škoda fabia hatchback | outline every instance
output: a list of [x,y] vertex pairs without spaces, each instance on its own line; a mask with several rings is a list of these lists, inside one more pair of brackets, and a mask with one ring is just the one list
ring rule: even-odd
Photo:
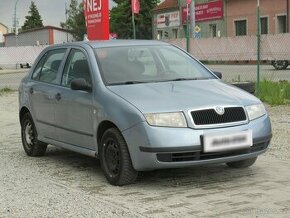
[[217,76],[189,54],[177,47],[166,43],[153,41],[131,41],[113,40],[97,42],[84,42],[51,46],[43,50],[35,62],[29,74],[23,79],[19,88],[20,119],[23,148],[30,157],[44,155],[48,144],[57,146],[90,156],[99,158],[103,172],[109,182],[114,185],[124,185],[134,182],[139,171],[145,171],[164,168],[179,168],[214,163],[225,163],[231,167],[239,168],[252,166],[258,156],[267,150],[272,135],[269,117],[261,101],[249,93],[222,82]]

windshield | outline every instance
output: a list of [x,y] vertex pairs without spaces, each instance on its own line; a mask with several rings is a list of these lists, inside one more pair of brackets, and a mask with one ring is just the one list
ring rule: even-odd
[[213,79],[215,78],[205,67],[181,50],[171,45],[160,45],[156,46],[129,46],[101,48],[95,49],[97,58],[100,66],[103,79],[107,85],[132,84],[137,83],[158,82],[173,81],[190,80]]

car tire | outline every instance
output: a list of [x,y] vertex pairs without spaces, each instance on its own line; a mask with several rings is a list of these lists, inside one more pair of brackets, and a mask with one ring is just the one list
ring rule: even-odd
[[284,70],[288,67],[289,63],[288,61],[284,60],[279,60],[275,61],[272,61],[272,63],[273,67],[277,70]]
[[23,117],[21,121],[21,136],[23,147],[25,151],[28,156],[43,156],[45,153],[47,148],[47,144],[42,142],[38,141],[37,136],[37,131],[35,127],[35,125],[31,116],[30,113],[26,113]]
[[250,93],[253,94],[255,93],[255,82],[239,82],[235,83],[232,83],[232,85],[233,85]]
[[257,157],[249,159],[247,159],[239,161],[230,162],[226,163],[229,167],[234,168],[245,168],[249,167],[255,163],[257,159]]
[[111,128],[106,130],[102,137],[101,141],[100,152],[100,161],[102,169],[106,177],[110,184],[120,186],[126,185],[134,183],[137,178],[138,173],[133,167],[127,145],[122,135],[117,128]]

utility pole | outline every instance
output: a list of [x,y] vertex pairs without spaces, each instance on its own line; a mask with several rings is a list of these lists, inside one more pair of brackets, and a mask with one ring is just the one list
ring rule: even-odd
[[68,30],[67,26],[67,22],[68,18],[67,16],[68,12],[67,5],[67,0],[65,3],[65,12],[66,22],[65,26],[66,30],[66,39],[68,43],[68,35],[67,28]]
[[18,31],[17,26],[18,26],[17,19],[17,5],[19,1],[20,0],[16,0],[14,10],[14,24],[15,38],[15,46],[18,46],[18,38],[17,40],[18,35]]
[[190,18],[191,18],[190,22],[191,38],[192,38],[196,37],[194,36],[195,32],[195,0],[192,0],[190,6]]

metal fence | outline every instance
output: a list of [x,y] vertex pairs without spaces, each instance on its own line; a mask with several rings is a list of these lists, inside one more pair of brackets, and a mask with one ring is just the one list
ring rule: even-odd
[[[195,57],[203,62],[210,70],[221,72],[223,75],[223,80],[228,82],[249,81],[257,81],[257,36],[240,36],[238,37],[204,38],[205,39],[191,39],[190,42],[189,52]],[[260,80],[283,81],[285,80],[290,82],[290,69],[283,69],[278,70],[272,65],[273,61],[290,61],[290,33],[285,34],[265,35],[261,35],[260,53],[261,51],[260,76]],[[178,46],[186,50],[186,39],[175,39],[166,41]],[[282,62],[278,62],[282,68]]]
[[[203,62],[210,70],[221,72],[223,75],[223,80],[230,82],[257,81],[257,36],[240,36],[238,37],[227,37],[215,38],[193,39],[190,40],[190,46],[189,50],[192,55]],[[18,87],[21,79],[28,73],[27,63],[30,67],[38,55],[46,46],[30,46],[28,47],[8,47],[0,48],[0,88],[9,87],[15,89]],[[290,61],[290,33],[284,34],[262,35],[261,40],[261,54],[260,77],[261,80],[281,81],[290,81],[290,66],[288,69],[276,70],[272,65],[272,61],[277,60],[286,61]],[[186,38],[181,39],[167,40],[167,42],[174,44],[186,50]],[[280,68],[282,68],[280,62]]]

